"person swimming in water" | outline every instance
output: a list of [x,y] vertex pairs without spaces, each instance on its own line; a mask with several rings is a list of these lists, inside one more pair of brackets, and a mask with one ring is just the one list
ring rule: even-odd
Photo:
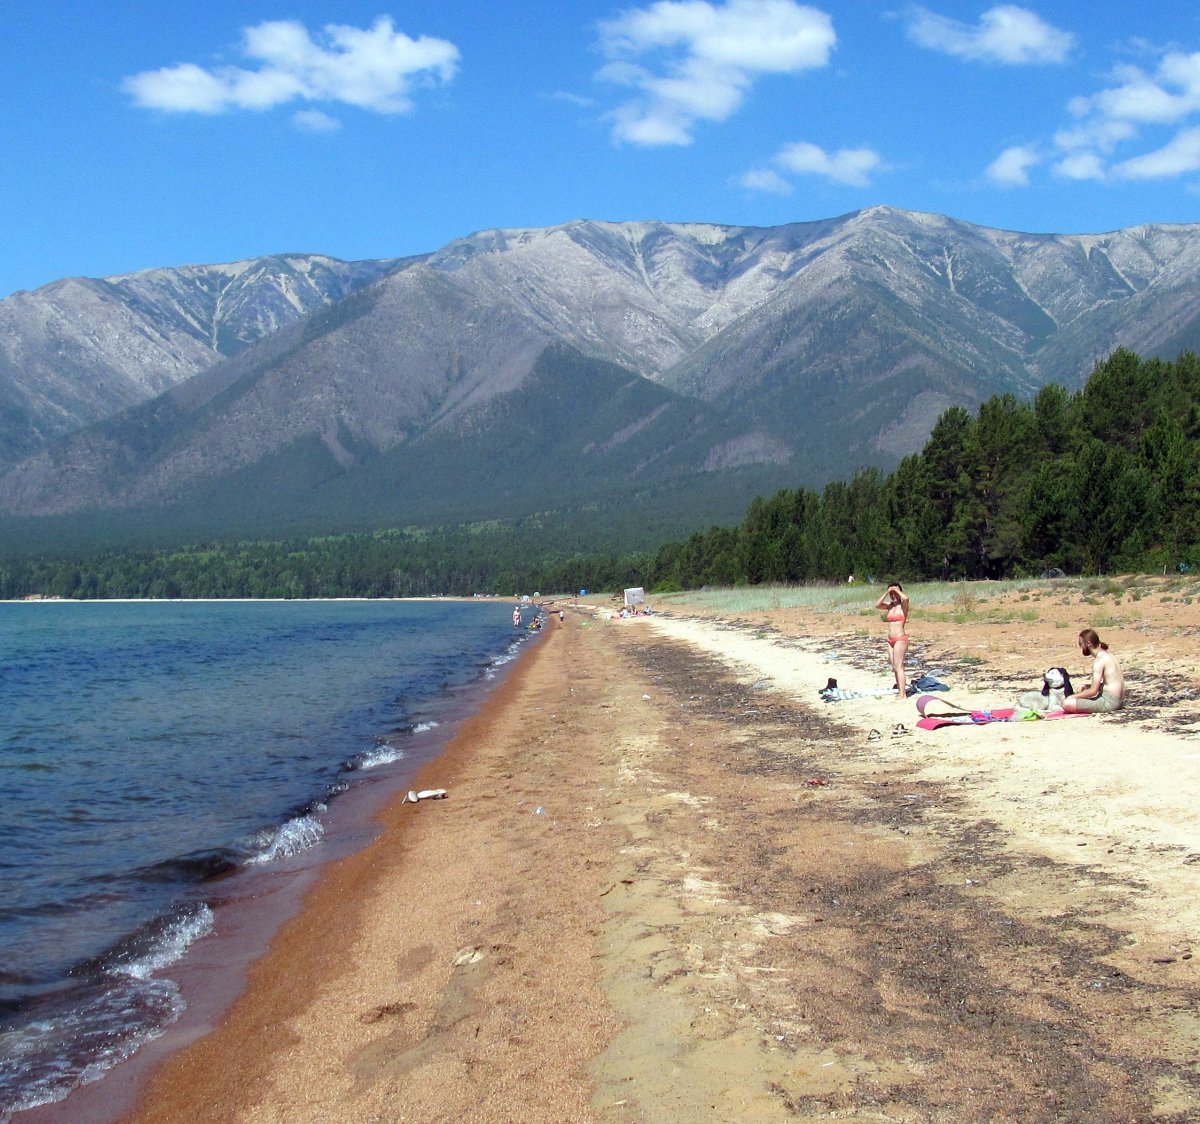
[[887,591],[877,600],[876,608],[886,612],[887,634],[890,662],[895,676],[897,695],[902,699],[906,697],[906,684],[904,662],[909,644],[909,638],[905,631],[910,602],[899,581],[888,584]]

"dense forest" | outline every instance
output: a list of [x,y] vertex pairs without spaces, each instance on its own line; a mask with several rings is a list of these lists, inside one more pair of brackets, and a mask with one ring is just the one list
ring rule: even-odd
[[975,415],[957,406],[942,414],[922,451],[905,458],[890,475],[871,467],[821,490],[789,489],[753,501],[738,527],[713,527],[650,551],[605,555],[577,524],[547,516],[506,524],[341,535],[284,542],[210,544],[175,550],[112,551],[90,556],[0,560],[0,597],[267,597],[390,596],[614,589],[635,584],[661,590],[704,586],[845,579],[849,574],[929,578],[979,578],[1035,574],[1052,567],[1083,574],[1200,565],[1200,357],[1187,352],[1173,362],[1118,351],[1096,368],[1080,392],[1046,385],[1029,404],[1006,394],[985,401]]
[[605,555],[583,550],[568,529],[552,520],[532,518],[512,524],[386,531],[280,541],[205,545],[176,549],[110,550],[96,555],[0,559],[0,599],[40,596],[75,598],[275,598],[435,596],[480,593],[512,594],[546,590],[617,588],[645,562],[643,554]]
[[1155,570],[1200,562],[1200,357],[1186,352],[1177,361],[1145,360],[1123,349],[1098,366],[1080,391],[1073,394],[1056,385],[1045,386],[1029,404],[1005,394],[985,401],[974,416],[960,407],[947,410],[936,423],[922,452],[906,457],[890,476],[869,468],[818,493],[800,488],[753,501],[743,522],[735,529],[716,527],[660,549],[648,567],[655,583],[667,587],[844,579],[850,574],[885,574],[913,578],[993,578],[1034,574],[1051,567],[1081,575],[1117,570]]

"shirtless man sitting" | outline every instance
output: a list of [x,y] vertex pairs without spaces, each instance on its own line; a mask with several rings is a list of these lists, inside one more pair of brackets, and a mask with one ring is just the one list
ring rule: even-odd
[[1078,638],[1079,647],[1083,655],[1093,657],[1092,675],[1090,684],[1064,700],[1064,710],[1070,713],[1090,713],[1115,711],[1123,706],[1125,687],[1124,678],[1117,660],[1093,629],[1088,628],[1081,631]]

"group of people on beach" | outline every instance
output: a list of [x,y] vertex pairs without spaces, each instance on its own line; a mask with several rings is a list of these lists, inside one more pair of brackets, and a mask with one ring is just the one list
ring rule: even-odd
[[612,613],[610,619],[629,619],[640,616],[649,616],[653,615],[653,611],[650,606],[642,604],[635,605],[627,605]]
[[[1062,708],[1069,713],[1094,713],[1117,711],[1124,705],[1125,681],[1118,661],[1093,628],[1083,628],[1078,635],[1077,641],[1081,654],[1093,660],[1090,680],[1086,686],[1065,696]],[[906,628],[910,610],[910,600],[899,581],[892,581],[877,601],[876,608],[885,614],[889,659],[895,679],[895,688],[899,698],[906,698],[907,686],[904,663],[910,641]]]

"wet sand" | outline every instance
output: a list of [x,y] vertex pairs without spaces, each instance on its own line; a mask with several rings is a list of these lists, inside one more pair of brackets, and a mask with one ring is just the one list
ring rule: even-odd
[[[251,974],[248,990],[213,1033],[163,1064],[131,1121],[276,1121],[1180,1121],[1200,1119],[1200,977],[1192,951],[1200,935],[1200,750],[1194,634],[1149,638],[1152,654],[1120,650],[1146,677],[1174,675],[1179,691],[1161,707],[1090,719],[920,732],[911,702],[885,698],[821,705],[814,692],[832,674],[845,685],[881,683],[880,639],[815,618],[714,622],[684,612],[623,623],[584,608],[548,632],[413,787],[448,787],[450,799],[388,807],[382,836],[360,854],[333,865]],[[942,638],[957,700],[997,705],[1063,641],[1050,626],[953,668],[965,637]],[[971,649],[1000,634],[976,631]]]

